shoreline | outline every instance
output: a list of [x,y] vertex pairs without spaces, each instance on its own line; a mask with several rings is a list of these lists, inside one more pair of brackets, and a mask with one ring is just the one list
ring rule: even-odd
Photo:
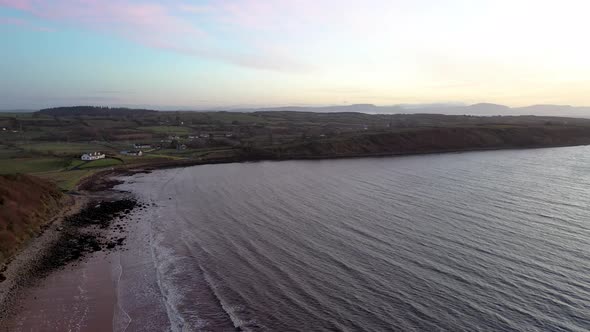
[[78,195],[68,195],[63,197],[72,203],[70,204],[65,203],[61,210],[44,225],[41,232],[29,240],[27,244],[23,247],[15,254],[7,259],[3,264],[2,272],[5,278],[0,284],[0,319],[6,314],[9,306],[13,299],[13,294],[28,286],[36,280],[31,275],[31,271],[38,260],[42,258],[46,249],[58,241],[61,234],[61,225],[66,217],[78,213],[87,202],[87,197]]
[[[105,251],[103,256],[90,253],[81,260],[77,259],[71,261],[45,275],[34,276],[34,266],[46,257],[46,251],[63,237],[64,231],[63,222],[70,216],[75,215],[84,210],[86,205],[94,201],[120,199],[128,194],[112,188],[124,182],[119,177],[143,173],[149,173],[153,170],[214,164],[263,161],[309,160],[389,157],[448,153],[566,147],[575,145],[560,146],[493,148],[462,150],[453,150],[397,154],[387,153],[358,155],[318,156],[303,158],[240,158],[236,157],[211,160],[184,160],[120,167],[100,171],[80,180],[74,191],[66,194],[74,203],[67,206],[48,222],[42,233],[35,237],[22,249],[7,262],[5,270],[6,280],[0,283],[0,331],[26,330],[34,327],[40,322],[48,323],[48,317],[54,316],[53,326],[57,327],[55,317],[61,317],[64,313],[48,310],[54,307],[63,309],[75,303],[74,299],[81,297],[80,284],[84,280],[86,292],[85,296],[94,299],[94,307],[85,309],[95,314],[87,316],[81,321],[76,322],[77,326],[97,326],[96,331],[106,331],[113,328],[115,311],[117,307],[116,282],[110,273],[114,258],[113,251]],[[43,298],[59,298],[59,304],[49,301],[44,302]],[[129,235],[128,229],[120,232],[125,237]],[[110,324],[98,324],[107,320]],[[21,306],[9,308],[16,303]],[[103,235],[108,234],[111,230],[106,230]]]
[[[54,239],[60,231],[55,229],[67,216],[78,212],[82,209],[84,204],[93,199],[109,198],[116,194],[113,190],[114,186],[124,183],[119,177],[145,173],[149,173],[154,170],[219,164],[271,161],[318,160],[369,158],[381,158],[439,154],[454,153],[537,149],[582,146],[587,144],[579,144],[577,145],[561,145],[518,147],[484,148],[438,150],[410,153],[394,153],[388,152],[380,153],[329,155],[305,156],[294,156],[286,158],[258,158],[249,156],[241,157],[237,156],[225,158],[205,160],[177,160],[116,167],[100,171],[80,179],[75,188],[64,195],[75,204],[65,206],[43,226],[43,230],[15,254],[0,265],[2,274],[6,275],[6,280],[11,279],[11,270],[15,270],[14,265],[23,265],[21,256],[28,256],[32,254],[23,252],[33,250],[40,251],[37,243],[48,241],[45,237]],[[0,306],[3,301],[4,282],[0,282]],[[26,258],[30,260],[31,256]]]
[[419,152],[408,152],[398,153],[390,152],[361,154],[357,153],[334,155],[323,155],[311,156],[305,155],[280,158],[270,158],[246,156],[242,157],[238,156],[217,159],[201,160],[190,159],[165,161],[133,165],[124,165],[105,170],[99,171],[81,179],[73,192],[78,192],[79,188],[85,191],[97,191],[106,189],[122,182],[112,179],[121,176],[126,176],[144,173],[149,173],[154,170],[219,164],[273,161],[324,160],[346,159],[369,158],[380,158],[444,154],[493,151],[514,150],[526,150],[537,149],[560,148],[582,146],[586,146],[590,144],[567,144],[565,145],[529,146],[517,147],[500,147],[435,150]]
[[0,331],[27,331],[39,329],[46,330],[76,330],[105,331],[111,330],[116,303],[115,287],[110,268],[114,253],[124,245],[129,214],[136,208],[143,209],[144,205],[138,202],[128,193],[109,188],[101,191],[86,191],[67,194],[72,203],[67,205],[48,223],[44,230],[33,239],[6,263],[5,271],[6,279],[0,283]]

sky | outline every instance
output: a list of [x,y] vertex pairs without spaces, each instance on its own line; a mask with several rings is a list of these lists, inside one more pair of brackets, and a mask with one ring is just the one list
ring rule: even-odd
[[588,41],[590,2],[577,0],[412,0],[165,0],[0,0],[0,109],[35,109],[54,106],[81,105],[136,106],[163,109],[200,109],[216,107],[307,105],[338,105],[364,103],[383,105],[444,102],[467,103],[489,102],[517,106],[548,104],[590,105],[590,45]]

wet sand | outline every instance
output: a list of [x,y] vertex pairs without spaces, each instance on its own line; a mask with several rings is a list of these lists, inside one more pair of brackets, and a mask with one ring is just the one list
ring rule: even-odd
[[137,202],[126,193],[113,190],[99,193],[86,193],[74,197],[71,204],[50,223],[46,231],[33,241],[16,256],[8,266],[5,273],[8,278],[0,284],[0,331],[113,331],[115,325],[121,326],[121,322],[115,318],[119,307],[117,300],[117,284],[122,270],[120,254],[125,247],[125,240],[129,232],[132,211]]
[[93,256],[75,266],[70,266],[51,274],[38,285],[23,291],[16,302],[15,312],[4,324],[2,331],[20,331],[25,332],[32,331],[88,331],[92,332],[113,331],[113,318],[116,305],[115,282],[112,277],[111,270],[112,255],[105,255],[101,253]]

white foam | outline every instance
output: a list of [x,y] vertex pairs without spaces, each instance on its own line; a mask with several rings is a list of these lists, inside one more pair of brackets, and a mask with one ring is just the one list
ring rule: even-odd
[[[113,325],[113,331],[126,331],[132,320],[131,316],[125,311],[120,300],[122,298],[120,285],[121,283],[121,279],[123,272],[123,267],[121,262],[121,258],[120,254],[117,254],[117,263],[118,277],[116,278],[115,285],[116,288],[118,301],[117,302],[117,308],[120,314],[119,315],[115,314],[113,318],[112,327]],[[123,321],[120,320],[122,316]]]

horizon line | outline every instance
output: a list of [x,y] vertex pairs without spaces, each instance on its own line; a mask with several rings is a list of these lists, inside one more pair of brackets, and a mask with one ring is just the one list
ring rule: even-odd
[[317,104],[313,105],[305,104],[291,104],[269,105],[259,106],[261,105],[242,105],[210,106],[206,107],[200,106],[153,106],[137,104],[103,105],[98,104],[90,105],[79,104],[75,105],[64,105],[39,108],[1,108],[0,112],[21,112],[25,113],[30,112],[36,112],[42,110],[54,108],[85,107],[100,107],[117,108],[140,109],[159,111],[235,111],[257,109],[296,108],[318,108],[363,106],[379,108],[396,107],[406,108],[449,107],[469,107],[481,105],[495,106],[504,107],[510,109],[516,109],[532,107],[547,107],[590,108],[588,105],[554,104],[549,103],[529,104],[522,106],[512,106],[504,104],[487,102],[468,103],[460,102],[429,102],[425,103],[409,103],[387,104],[360,103],[344,104]]

